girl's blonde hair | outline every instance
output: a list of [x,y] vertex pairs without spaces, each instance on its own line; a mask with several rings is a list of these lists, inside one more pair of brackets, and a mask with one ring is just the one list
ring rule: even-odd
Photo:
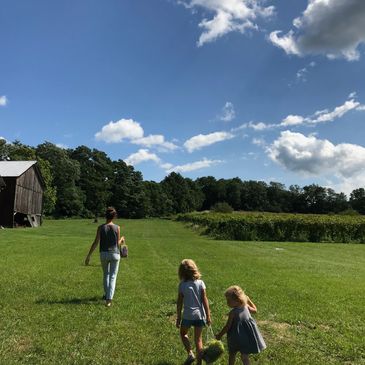
[[180,264],[178,271],[178,275],[180,279],[185,281],[192,280],[197,280],[201,278],[201,275],[198,268],[196,264],[193,260],[189,259],[184,259]]
[[225,292],[225,296],[234,300],[241,304],[242,306],[246,306],[248,303],[247,296],[242,289],[242,288],[236,285],[229,287]]

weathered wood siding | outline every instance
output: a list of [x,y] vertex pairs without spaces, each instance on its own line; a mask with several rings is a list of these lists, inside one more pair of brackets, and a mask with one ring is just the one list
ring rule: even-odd
[[32,167],[23,174],[17,178],[16,183],[15,199],[14,210],[15,211],[25,214],[42,214],[42,208],[43,190],[38,176],[34,167]]

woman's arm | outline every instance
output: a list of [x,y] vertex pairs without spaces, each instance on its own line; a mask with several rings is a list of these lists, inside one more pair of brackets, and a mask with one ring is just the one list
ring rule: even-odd
[[228,332],[232,324],[232,320],[233,322],[234,314],[232,310],[229,314],[226,324],[222,329],[216,336],[216,339],[219,340]]
[[202,289],[202,299],[203,305],[206,315],[206,321],[209,326],[211,324],[211,320],[210,309],[208,299],[206,294],[206,290],[204,289]]
[[176,327],[178,328],[180,327],[181,319],[181,314],[183,303],[183,295],[180,291],[178,294],[177,303],[177,312]]
[[118,244],[119,246],[125,243],[125,238],[124,236],[120,236],[120,228],[118,225]]
[[91,246],[88,254],[85,260],[85,264],[86,266],[89,265],[90,259],[93,252],[97,246],[100,240],[100,227],[98,227],[94,241]]
[[249,297],[247,297],[247,306],[250,312],[253,313],[257,313],[257,308],[255,304],[253,303]]

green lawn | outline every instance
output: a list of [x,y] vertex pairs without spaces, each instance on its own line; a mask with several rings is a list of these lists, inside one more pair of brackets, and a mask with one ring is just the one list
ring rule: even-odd
[[[83,266],[83,261],[95,234],[96,225],[87,220],[46,221],[40,229],[0,229],[0,364],[91,364],[166,365],[181,364],[185,356],[174,322],[178,264],[184,258],[193,258],[201,269],[211,307],[214,331],[218,330],[224,324],[228,310],[223,293],[229,285],[240,284],[259,308],[256,317],[269,348],[253,359],[252,364],[327,364],[365,364],[365,245],[296,243],[269,243],[218,241],[202,236],[184,227],[181,223],[165,220],[133,220],[120,221],[130,249],[130,257],[122,261],[113,306],[108,310],[100,299],[102,292],[102,277],[97,252],[93,256],[90,267]],[[219,363],[228,363],[226,355]]]

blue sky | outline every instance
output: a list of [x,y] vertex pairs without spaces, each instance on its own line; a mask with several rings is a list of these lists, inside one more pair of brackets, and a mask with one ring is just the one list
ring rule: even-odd
[[110,0],[106,2],[93,0],[33,1],[0,0],[0,136],[10,142],[17,140],[33,146],[49,141],[65,148],[84,145],[104,151],[114,160],[122,159],[143,173],[144,179],[159,181],[171,171],[176,171],[189,178],[212,175],[219,179],[236,177],[301,185],[316,183],[349,193],[353,189],[365,185],[365,66],[365,2],[361,0],[311,0],[283,1],[225,0]]

